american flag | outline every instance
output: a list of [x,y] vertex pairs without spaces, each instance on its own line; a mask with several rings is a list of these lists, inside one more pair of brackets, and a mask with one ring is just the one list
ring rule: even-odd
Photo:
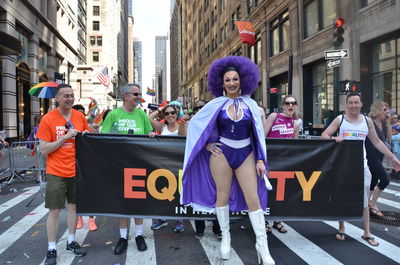
[[96,74],[96,78],[106,87],[109,88],[110,84],[110,77],[108,73],[108,69],[109,68],[105,67],[100,71],[99,71],[97,75]]

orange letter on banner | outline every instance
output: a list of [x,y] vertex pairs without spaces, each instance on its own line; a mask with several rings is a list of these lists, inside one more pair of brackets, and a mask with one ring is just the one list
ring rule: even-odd
[[297,171],[295,173],[298,180],[303,190],[303,201],[311,201],[311,192],[313,188],[321,173],[321,171],[319,171],[313,172],[308,182],[307,181],[305,177],[303,172]]
[[141,199],[146,199],[146,192],[142,191],[133,191],[133,187],[145,187],[145,180],[136,180],[131,177],[136,176],[146,176],[146,169],[134,168],[125,168],[124,171],[124,198]]
[[[158,169],[154,171],[148,176],[147,183],[147,187],[150,194],[155,198],[159,200],[167,200],[171,201],[175,199],[174,195],[176,191],[177,187],[177,182],[176,177],[171,171],[164,169]],[[168,181],[169,187],[165,187],[161,189],[160,193],[156,188],[156,181],[160,176],[166,177]]]
[[277,186],[276,201],[282,201],[284,200],[285,192],[285,182],[287,178],[294,178],[294,172],[290,171],[281,171],[275,172],[277,171],[271,171],[269,177],[270,178],[276,178],[277,180]]

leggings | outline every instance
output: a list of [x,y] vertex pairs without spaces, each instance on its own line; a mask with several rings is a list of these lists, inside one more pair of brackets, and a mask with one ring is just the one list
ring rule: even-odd
[[[380,190],[384,190],[389,184],[389,179],[388,174],[387,174],[385,169],[382,164],[382,160],[378,158],[373,157],[368,159],[368,166],[371,172],[372,176],[370,187],[371,192],[377,185]],[[379,179],[379,183],[378,185],[378,181]]]

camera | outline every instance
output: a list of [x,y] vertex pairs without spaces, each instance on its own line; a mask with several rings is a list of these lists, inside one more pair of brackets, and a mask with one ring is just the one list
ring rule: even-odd
[[148,103],[148,107],[147,105],[148,109],[154,110],[157,110],[160,106],[156,104]]

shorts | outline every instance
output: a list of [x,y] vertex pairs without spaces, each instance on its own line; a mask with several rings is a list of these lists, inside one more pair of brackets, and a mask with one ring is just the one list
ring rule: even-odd
[[65,208],[65,202],[67,199],[67,203],[76,204],[76,187],[75,183],[76,181],[76,177],[66,178],[53,175],[50,174],[46,174],[47,184],[46,188],[45,203],[45,208],[52,209],[60,209]]
[[364,208],[369,206],[368,205],[370,192],[370,188],[371,180],[372,176],[370,171],[368,167],[364,167],[364,199],[363,204]]

